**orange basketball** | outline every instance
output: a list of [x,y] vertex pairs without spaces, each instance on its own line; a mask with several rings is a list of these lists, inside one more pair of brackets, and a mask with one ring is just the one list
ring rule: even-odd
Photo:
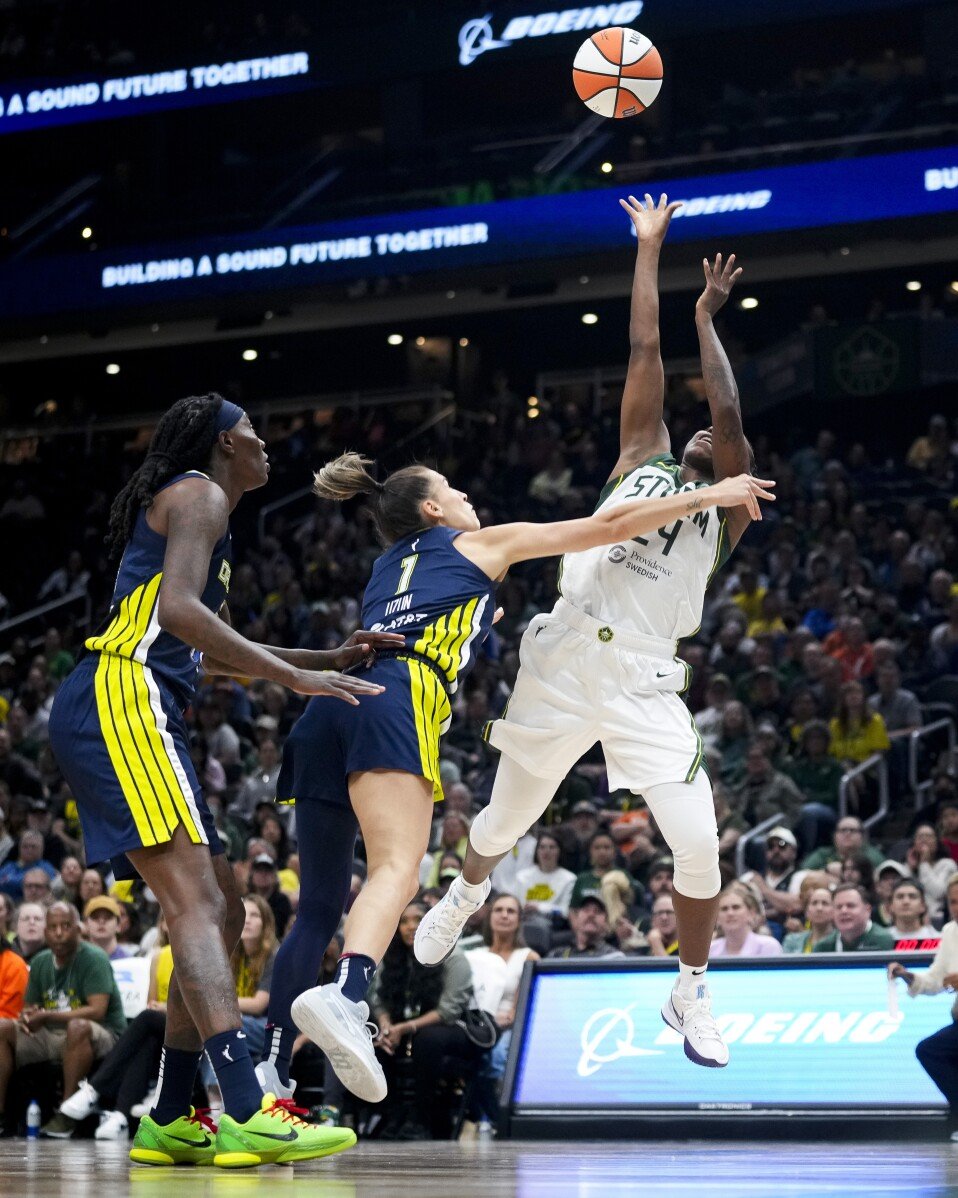
[[634,30],[620,27],[611,27],[595,33],[582,44],[575,57],[573,68],[573,81],[580,99],[595,113],[608,118],[622,118],[638,115],[651,105],[659,94],[663,78],[663,64],[659,53],[648,38]]

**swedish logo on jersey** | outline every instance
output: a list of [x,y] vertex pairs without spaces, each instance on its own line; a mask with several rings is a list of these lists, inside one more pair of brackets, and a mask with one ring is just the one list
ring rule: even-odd
[[599,629],[597,635],[599,640],[604,643],[607,643],[612,641],[614,637],[614,632],[609,626],[604,626]]
[[231,565],[227,559],[223,559],[218,575],[218,579],[223,585],[225,589],[228,593],[229,589],[231,576]]
[[624,546],[620,545],[615,545],[608,551],[608,560],[614,564],[620,563],[628,556],[628,552]]

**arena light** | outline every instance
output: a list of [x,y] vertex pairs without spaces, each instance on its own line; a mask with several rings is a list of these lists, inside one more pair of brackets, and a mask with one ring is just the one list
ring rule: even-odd
[[242,351],[242,358],[244,361],[251,362],[257,360],[258,356],[258,351],[252,348],[248,348]]
[[539,407],[539,399],[534,395],[528,398],[528,405],[530,409]]
[[609,174],[614,170],[612,162],[605,161],[601,163],[600,169],[603,174]]
[[416,346],[420,348],[424,347],[426,344],[426,338],[423,336],[418,336],[415,342]]
[[446,293],[446,297],[449,301],[456,297],[456,290],[448,290]]
[[579,277],[579,281],[580,285],[584,285],[588,284],[590,280],[588,275],[583,275]]
[[120,373],[120,366],[116,363],[110,363],[106,365],[105,370],[107,374],[112,376]]
[[404,339],[402,335],[397,333],[388,335],[387,342],[390,346],[397,346],[402,344]]
[[467,348],[470,343],[468,337],[461,337],[458,342],[459,346],[462,348]]
[[594,325],[598,322],[599,318],[597,314],[590,312],[586,312],[581,317],[581,323],[588,325]]
[[93,235],[93,231],[91,227],[85,226],[81,231],[81,237],[84,239],[90,239]]
[[534,408],[530,408],[527,412],[527,419],[533,419],[537,418],[540,414],[538,409]]
[[905,283],[906,290],[910,292],[917,292],[921,290],[922,286],[921,282],[917,280],[911,280]]
[[759,302],[757,298],[751,296],[747,296],[742,298],[739,305],[742,310],[754,310],[759,306]]
[[954,294],[958,294],[958,280],[954,280],[949,285],[949,290]]

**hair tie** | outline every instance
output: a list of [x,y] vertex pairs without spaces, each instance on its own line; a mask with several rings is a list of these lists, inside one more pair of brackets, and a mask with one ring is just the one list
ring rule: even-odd
[[375,489],[377,493],[382,494],[385,490],[385,484],[376,480],[374,480]]

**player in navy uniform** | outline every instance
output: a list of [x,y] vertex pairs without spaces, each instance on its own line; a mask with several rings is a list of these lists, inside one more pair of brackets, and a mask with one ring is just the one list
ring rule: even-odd
[[[368,460],[349,452],[317,473],[314,490],[319,497],[343,501],[361,493],[371,496],[373,515],[385,551],[375,564],[363,603],[363,621],[376,630],[403,634],[404,648],[380,653],[366,676],[387,688],[381,699],[352,708],[312,701],[287,740],[276,797],[296,801],[301,887],[296,923],[281,947],[275,969],[268,1016],[268,1059],[258,1068],[265,1088],[290,1096],[288,1069],[296,1025],[321,1047],[345,1086],[369,1102],[386,1096],[385,1076],[375,1056],[364,995],[405,908],[418,890],[418,867],[427,847],[434,801],[443,797],[439,781],[439,739],[451,719],[451,699],[494,621],[494,587],[512,563],[607,544],[652,530],[695,509],[744,503],[757,515],[763,484],[746,476],[689,494],[627,502],[588,518],[541,525],[521,523],[482,529],[467,496],[434,471],[418,465],[399,470],[380,483],[367,472]],[[315,987],[323,953],[337,926],[349,888],[358,820],[367,855],[368,877],[346,920],[344,949],[332,984]]]
[[[85,642],[86,654],[56,694],[49,725],[51,746],[79,807],[88,864],[112,860],[119,876],[131,876],[130,862],[156,895],[165,915],[176,965],[170,988],[159,1092],[154,1110],[140,1124],[130,1157],[147,1164],[206,1163],[234,1166],[321,1156],[351,1146],[355,1137],[308,1126],[259,1088],[245,1041],[228,957],[242,930],[244,910],[192,765],[183,713],[194,697],[201,651],[243,675],[269,678],[304,694],[333,695],[356,704],[356,694],[377,695],[381,686],[321,670],[358,661],[370,647],[359,634],[351,647],[327,654],[274,649],[251,643],[230,628],[223,609],[230,578],[229,516],[245,492],[264,485],[269,474],[265,448],[242,409],[213,394],[180,400],[160,419],[145,461],[113,503],[110,519],[112,549],[122,554],[110,615],[104,627]],[[226,1109],[214,1141],[188,1105],[200,1054],[205,1047],[216,1070]],[[375,637],[372,644],[391,644],[390,638]]]

